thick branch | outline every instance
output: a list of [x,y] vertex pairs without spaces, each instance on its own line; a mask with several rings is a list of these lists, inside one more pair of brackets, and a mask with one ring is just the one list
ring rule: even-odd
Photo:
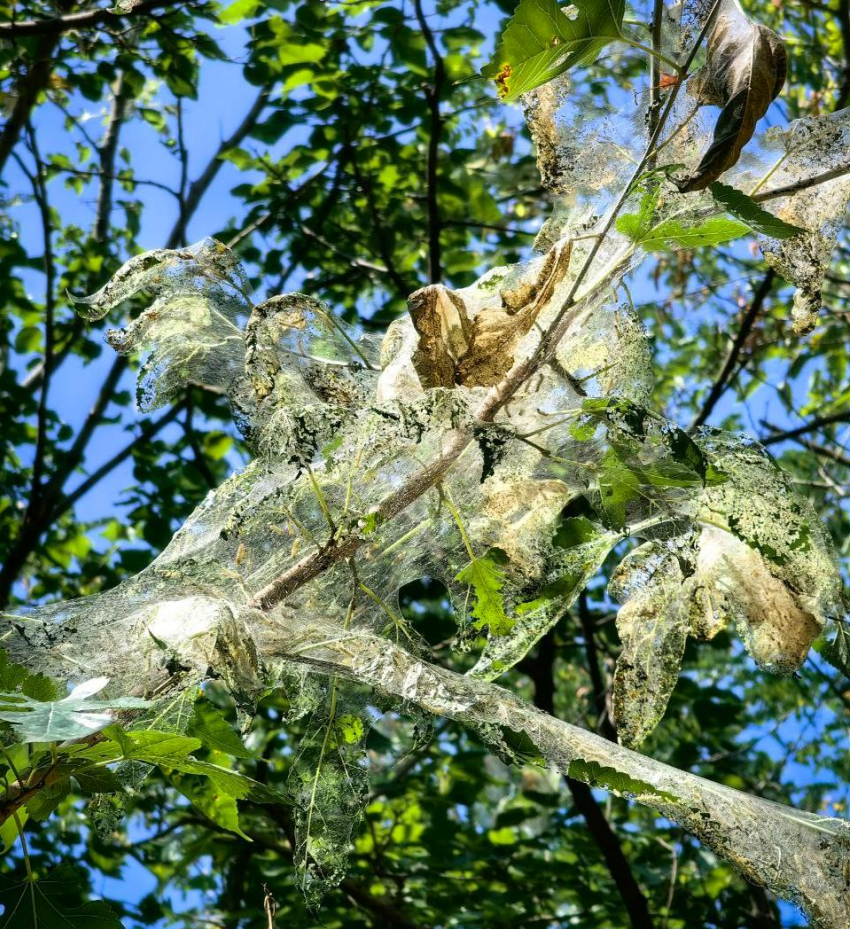
[[16,86],[16,98],[14,106],[0,134],[0,175],[1,175],[40,95],[47,87],[53,67],[53,56],[59,41],[58,36],[45,36],[38,41],[32,53],[32,64],[18,80]]
[[824,926],[845,926],[850,920],[850,896],[844,870],[850,846],[850,826],[844,822],[803,813],[722,786],[654,760],[542,712],[512,693],[492,684],[431,665],[384,638],[367,633],[348,632],[332,625],[309,625],[286,615],[256,619],[260,654],[280,656],[314,665],[325,673],[338,674],[409,701],[436,715],[452,718],[484,733],[506,728],[527,734],[551,765],[566,775],[580,775],[600,787],[589,771],[608,769],[649,786],[631,788],[635,799],[682,826],[723,857],[732,861],[745,877],[786,898],[795,899]]

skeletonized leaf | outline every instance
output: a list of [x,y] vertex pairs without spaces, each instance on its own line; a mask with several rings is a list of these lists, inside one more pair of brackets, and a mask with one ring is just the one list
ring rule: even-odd
[[647,543],[628,555],[616,570],[609,585],[610,594],[625,604],[618,613],[616,623],[623,648],[617,662],[614,680],[614,714],[621,742],[628,747],[638,747],[662,718],[677,681],[689,629],[688,611],[682,595],[683,573],[676,557],[652,543]]
[[702,190],[737,162],[744,147],[753,136],[756,126],[782,88],[786,77],[787,55],[783,42],[773,31],[748,19],[737,0],[724,0],[709,33],[707,48],[708,61],[698,83],[697,98],[701,105],[716,105],[722,108],[715,127],[712,142],[693,175],[678,184],[683,192]]
[[612,548],[622,538],[618,532],[612,532],[582,516],[563,519],[555,536],[556,551],[545,580],[533,598],[518,604],[514,611],[516,619],[510,636],[490,637],[472,673],[476,676],[491,680],[521,660],[571,606],[580,592],[597,572]]
[[563,11],[555,0],[522,0],[503,33],[492,59],[481,71],[483,76],[495,80],[500,96],[507,101],[516,100],[520,95],[545,83],[576,66],[592,63],[605,46],[620,37],[625,5],[624,0],[576,0],[568,12]]
[[351,842],[368,798],[368,773],[363,763],[366,752],[366,735],[372,725],[367,705],[368,694],[345,688],[338,680],[332,679],[322,696],[322,700],[309,719],[305,735],[300,742],[287,784],[296,808],[296,837],[295,860],[299,884],[308,902],[317,903],[327,890],[337,885],[344,876]]
[[769,265],[796,288],[792,310],[792,332],[803,336],[815,327],[821,307],[823,279],[831,261],[850,197],[850,178],[843,172],[850,143],[850,107],[840,111],[796,120],[783,130],[771,129],[766,135],[766,143],[773,148],[778,144],[784,151],[771,180],[771,187],[781,189],[805,179],[836,171],[833,179],[773,201],[779,217],[806,229],[805,234],[786,240],[768,240],[762,243],[762,250]]
[[787,222],[765,210],[745,193],[721,182],[715,182],[710,185],[711,196],[729,213],[746,224],[752,230],[775,239],[788,239],[806,231],[802,228]]

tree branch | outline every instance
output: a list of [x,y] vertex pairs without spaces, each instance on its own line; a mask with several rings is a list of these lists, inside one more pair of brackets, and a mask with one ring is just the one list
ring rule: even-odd
[[[794,439],[832,424],[850,422],[850,410],[845,410],[836,413],[815,417],[798,427],[785,430],[776,429],[773,434],[762,440],[762,445],[770,445],[785,441]],[[767,427],[773,429],[772,425]]]
[[[32,475],[31,495],[25,520],[31,517],[38,505],[42,492],[42,478],[45,461],[47,437],[48,396],[53,368],[53,360],[55,344],[55,266],[52,243],[52,228],[43,165],[40,155],[34,130],[28,125],[29,144],[36,166],[35,176],[29,175],[41,220],[44,251],[45,289],[44,354],[44,371],[37,414],[37,435]],[[19,160],[22,169],[27,173],[23,163]]]
[[429,249],[429,283],[438,283],[442,280],[441,235],[442,223],[439,208],[438,188],[439,180],[439,151],[442,129],[442,118],[440,110],[440,102],[446,77],[444,63],[432,31],[423,12],[421,0],[414,0],[414,6],[418,22],[433,60],[433,81],[425,90],[430,116],[426,172],[426,185]]
[[187,392],[187,399],[185,404],[186,414],[183,426],[185,434],[193,453],[195,466],[209,488],[213,491],[219,484],[207,463],[196,433],[193,420],[194,406],[191,394],[192,387],[188,387]]
[[44,36],[37,43],[32,54],[32,63],[19,78],[16,85],[17,94],[13,108],[0,134],[0,177],[3,172],[21,133],[29,120],[30,114],[39,96],[47,87],[53,67],[53,56],[59,41],[58,36]]
[[[836,449],[832,449],[820,444],[804,438],[797,436],[792,439],[798,444],[819,456],[832,460],[832,461],[845,467],[850,467],[850,457]],[[775,432],[779,432],[778,428],[767,422],[762,421],[762,425]],[[768,444],[771,440],[770,438],[762,444]]]
[[846,106],[850,97],[850,0],[838,0],[837,8],[835,14],[841,34],[844,60],[844,66],[842,70],[842,81],[837,94],[834,109],[838,110]]
[[769,269],[760,283],[742,320],[722,366],[699,412],[690,426],[691,431],[704,424],[730,385],[739,357],[768,296],[776,278],[774,269]]
[[109,21],[137,17],[161,8],[173,5],[178,6],[188,5],[184,3],[175,4],[174,0],[144,0],[125,10],[117,10],[113,8],[100,8],[49,19],[0,23],[0,37],[48,36],[55,41],[65,32],[86,29]]
[[[598,848],[621,897],[633,929],[652,929],[654,924],[650,914],[647,901],[635,879],[618,838],[587,785],[567,776],[565,781],[575,803],[577,809],[584,819],[590,834]],[[527,670],[534,684],[535,690],[534,704],[541,710],[555,716],[554,700],[555,688],[554,668],[555,652],[553,631],[549,631],[540,641],[535,659],[527,663]]]
[[[586,294],[580,294],[580,288],[619,212],[626,202],[636,180],[641,175],[671,113],[682,83],[673,88],[655,131],[648,142],[644,155],[636,166],[628,183],[610,212],[553,320],[530,355],[511,369],[498,384],[491,388],[477,412],[479,422],[492,422],[497,414],[552,355],[560,341],[582,314],[583,309],[599,291],[609,289],[619,273],[625,273],[632,248],[628,248],[610,268],[605,278],[590,285]],[[251,598],[250,606],[266,611],[279,603],[297,589],[341,560],[351,557],[364,541],[361,537],[351,534],[340,538],[334,537],[273,580]],[[437,484],[454,464],[472,439],[470,431],[454,430],[446,434],[440,456],[408,479],[396,490],[387,495],[378,506],[376,515],[384,521],[394,518],[413,501]],[[715,0],[684,67],[689,68],[720,6],[721,0]],[[355,157],[351,163],[362,185]],[[389,270],[393,265],[385,258]]]
[[[651,786],[635,792],[635,799],[681,825],[724,858],[734,849],[735,866],[749,879],[785,897],[793,896],[828,925],[845,925],[850,918],[850,905],[842,868],[847,848],[844,824],[800,811],[778,810],[774,804],[706,780],[630,750],[540,711],[510,690],[430,664],[383,637],[322,622],[309,623],[293,611],[280,611],[273,617],[257,615],[258,652],[304,663],[326,674],[336,674],[415,703],[428,712],[453,719],[476,730],[524,732],[552,766],[564,774],[572,773],[574,759],[584,762],[578,769],[594,784],[587,767],[595,764]],[[782,857],[770,853],[782,847]]]
[[167,412],[157,419],[149,422],[142,428],[137,436],[123,448],[95,470],[76,488],[66,496],[61,499],[54,508],[51,518],[56,519],[70,508],[104,478],[122,463],[131,457],[133,450],[153,438],[170,423],[174,421],[185,408],[186,402],[185,399],[170,408]]
[[178,247],[186,231],[185,227],[198,208],[200,202],[224,164],[222,157],[225,153],[241,144],[255,126],[268,101],[271,85],[265,85],[260,91],[243,119],[230,136],[222,141],[202,172],[190,185],[184,199],[182,214],[167,241],[166,248],[171,249]]
[[[17,538],[7,553],[0,571],[0,610],[8,604],[15,581],[44,533],[55,517],[55,509],[62,496],[62,490],[69,476],[82,461],[91,438],[128,364],[127,357],[119,356],[113,363],[100,389],[94,405],[64,460],[62,466],[54,471],[37,510],[33,509],[33,517],[24,520]],[[219,157],[229,148],[239,144],[253,127],[266,101],[269,88],[263,88],[243,120],[231,136],[223,141],[197,180],[190,186],[185,206],[169,236],[167,248],[177,248],[183,230],[215,178],[223,163]],[[113,457],[115,464],[107,468],[100,468],[71,495],[74,502],[82,497],[81,488],[91,489],[97,483],[91,479],[97,474],[99,480],[120,463],[123,452]],[[71,505],[66,502],[62,507],[62,513]],[[42,377],[46,383],[48,367]]]
[[123,70],[116,83],[105,135],[99,148],[100,164],[100,184],[93,235],[94,239],[99,242],[105,242],[108,237],[112,206],[115,161],[121,128],[125,118],[130,96],[126,74]]
[[849,163],[819,174],[811,176],[786,185],[757,193],[752,199],[759,203],[778,198],[792,195],[850,174],[850,163]]

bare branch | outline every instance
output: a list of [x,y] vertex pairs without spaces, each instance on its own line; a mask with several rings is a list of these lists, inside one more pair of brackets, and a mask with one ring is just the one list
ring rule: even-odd
[[721,368],[690,428],[694,429],[704,424],[710,416],[718,402],[732,383],[734,373],[741,353],[769,294],[777,275],[773,269],[769,269],[758,286],[748,307],[742,318],[738,329]]
[[112,21],[138,17],[163,7],[172,6],[180,7],[187,4],[183,3],[174,4],[174,0],[144,0],[124,10],[119,10],[112,7],[99,8],[50,19],[0,23],[0,37],[48,36],[56,39],[65,32],[82,30]]
[[[826,426],[838,423],[850,422],[850,410],[844,410],[836,413],[815,417],[798,427],[781,431],[776,429],[773,434],[762,440],[762,444],[770,445],[797,438],[811,432],[816,431]],[[773,426],[763,423],[767,428],[774,429]]]
[[202,199],[223,166],[222,156],[228,151],[240,145],[255,126],[268,101],[269,85],[262,88],[243,119],[230,136],[222,141],[202,172],[189,186],[184,199],[182,215],[168,239],[165,247],[171,249],[178,247],[181,243],[181,239],[185,234],[185,227],[196,211]]
[[769,200],[792,195],[850,174],[850,163],[844,165],[818,175],[814,175],[780,187],[763,191],[755,195],[752,199],[757,202],[764,202]]
[[430,116],[426,173],[426,188],[428,219],[429,259],[429,283],[439,283],[442,279],[441,242],[440,238],[442,223],[439,208],[438,188],[439,178],[439,149],[442,131],[442,118],[440,108],[440,102],[446,76],[444,63],[432,31],[423,12],[421,0],[413,0],[418,22],[433,60],[433,80],[425,90]]
[[115,161],[121,128],[125,118],[130,96],[126,74],[122,71],[116,83],[105,135],[99,148],[100,162],[100,184],[93,235],[94,239],[99,242],[105,241],[108,236],[112,205],[113,184]]

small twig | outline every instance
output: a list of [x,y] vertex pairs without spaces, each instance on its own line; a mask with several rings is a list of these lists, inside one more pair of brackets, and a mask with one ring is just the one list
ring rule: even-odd
[[267,929],[275,929],[275,918],[277,910],[277,904],[273,895],[267,884],[263,883],[264,899],[264,909],[267,919]]

